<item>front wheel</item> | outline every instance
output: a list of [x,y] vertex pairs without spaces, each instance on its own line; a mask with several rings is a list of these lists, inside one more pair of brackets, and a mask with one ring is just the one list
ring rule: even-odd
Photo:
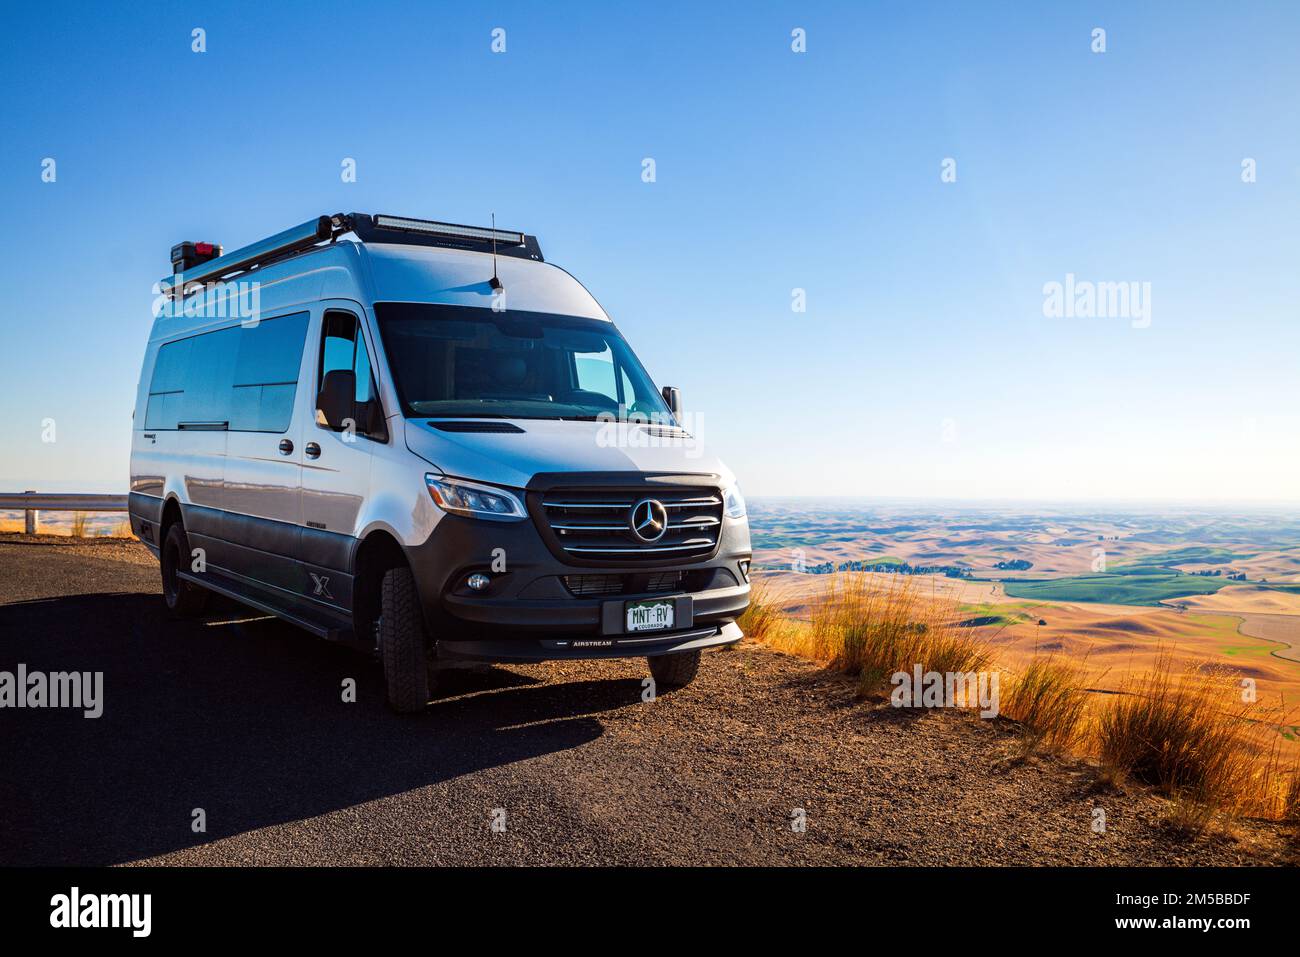
[[379,623],[379,643],[389,706],[398,713],[418,713],[424,709],[429,700],[428,649],[414,577],[409,568],[389,569],[384,575],[381,588],[381,613]]
[[183,526],[177,521],[169,526],[161,551],[161,573],[164,598],[169,611],[177,617],[189,618],[201,615],[208,602],[211,593],[203,588],[180,578],[179,572],[188,566],[191,555]]
[[680,688],[690,684],[697,674],[701,658],[701,650],[648,657],[648,664],[657,688]]

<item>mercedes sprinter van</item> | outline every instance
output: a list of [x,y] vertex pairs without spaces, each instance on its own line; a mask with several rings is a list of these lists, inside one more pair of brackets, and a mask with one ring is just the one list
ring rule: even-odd
[[165,603],[178,616],[198,615],[215,592],[332,639],[354,642],[379,655],[390,705],[401,713],[425,708],[437,660],[526,661],[644,656],[659,687],[679,687],[693,680],[703,649],[740,640],[736,619],[748,605],[751,549],[745,503],[732,474],[682,427],[676,389],[658,389],[603,308],[571,274],[544,261],[534,235],[399,217],[353,213],[324,216],[228,254],[215,244],[188,241],[172,248],[173,274],[158,283],[154,323],[142,365],[134,416],[129,507],[133,532],[159,558]]

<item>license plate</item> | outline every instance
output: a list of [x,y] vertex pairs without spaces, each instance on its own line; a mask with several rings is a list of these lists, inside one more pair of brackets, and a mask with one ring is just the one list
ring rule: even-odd
[[633,632],[659,630],[673,628],[675,603],[671,600],[650,600],[646,601],[631,602],[626,605],[626,631]]

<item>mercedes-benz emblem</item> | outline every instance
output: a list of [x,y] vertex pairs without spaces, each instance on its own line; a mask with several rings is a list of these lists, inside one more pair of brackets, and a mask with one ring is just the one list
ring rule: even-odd
[[629,525],[633,533],[641,540],[648,543],[657,541],[665,534],[668,524],[667,510],[663,504],[657,500],[648,498],[639,501],[633,506],[629,514]]

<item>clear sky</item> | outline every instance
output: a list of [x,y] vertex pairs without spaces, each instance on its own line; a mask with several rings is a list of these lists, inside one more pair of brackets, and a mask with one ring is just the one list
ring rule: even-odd
[[[9,6],[0,33],[0,287],[6,295],[0,354],[0,489],[126,491],[131,410],[156,282],[176,241],[207,238],[234,248],[323,213],[358,210],[502,225],[537,233],[546,257],[578,275],[614,317],[658,383],[679,385],[701,436],[729,462],[749,495],[870,495],[956,498],[1293,501],[1300,497],[1300,55],[1300,7],[1293,3],[365,4],[312,2]],[[1150,290],[1149,319],[1044,316],[1045,283],[1130,281]],[[191,52],[193,28],[206,29],[207,53]],[[341,182],[343,159],[356,160],[357,182]],[[505,29],[506,53],[491,52],[493,28]],[[44,158],[56,159],[57,181],[41,182]],[[806,30],[806,53],[791,51],[793,29]],[[655,159],[656,182],[641,181],[644,158]],[[956,182],[941,181],[944,159],[956,160]],[[806,290],[806,312],[792,311],[793,289]],[[42,442],[44,419],[55,420],[56,442]],[[1096,27],[1105,29],[1106,52],[1092,52]],[[1244,160],[1254,159],[1255,183],[1242,182]]]

